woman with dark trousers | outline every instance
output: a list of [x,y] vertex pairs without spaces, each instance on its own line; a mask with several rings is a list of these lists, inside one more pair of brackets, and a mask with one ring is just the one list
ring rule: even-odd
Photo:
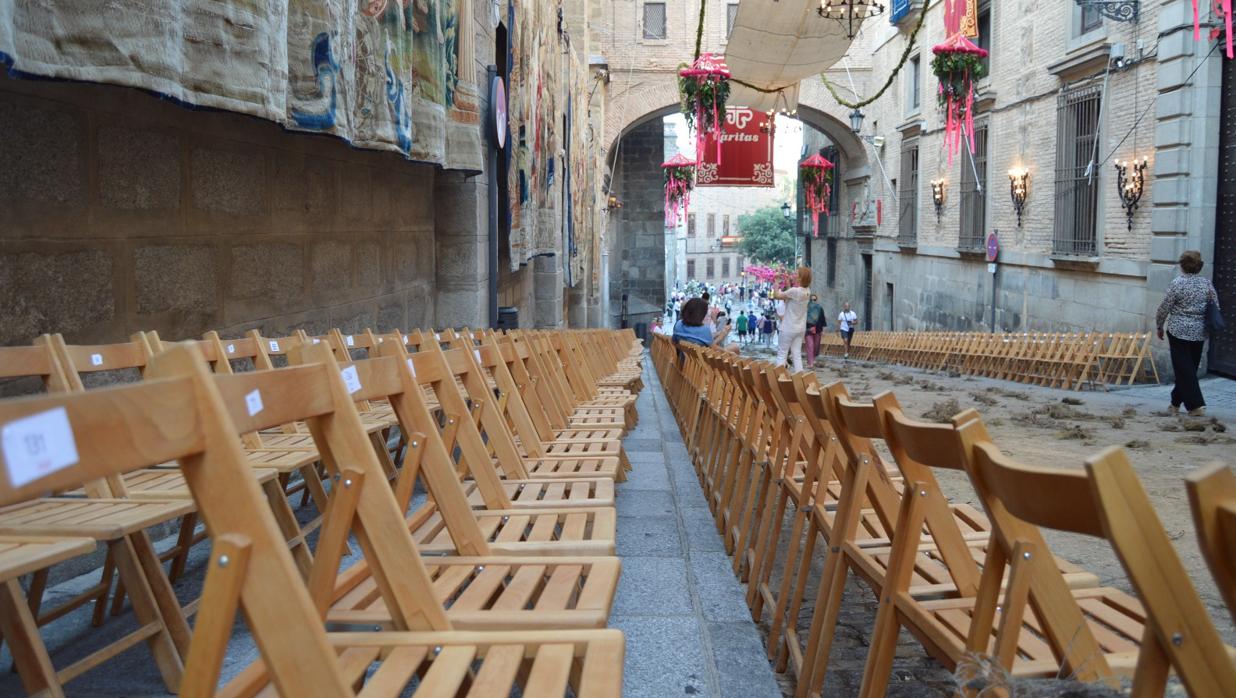
[[1200,416],[1205,414],[1205,402],[1200,389],[1197,375],[1207,334],[1205,311],[1208,300],[1218,304],[1217,294],[1209,279],[1199,275],[1204,265],[1199,251],[1185,251],[1178,260],[1182,274],[1171,282],[1156,315],[1157,333],[1160,340],[1164,339],[1165,327],[1176,383],[1171,394],[1170,413],[1177,414],[1182,404],[1190,416]]

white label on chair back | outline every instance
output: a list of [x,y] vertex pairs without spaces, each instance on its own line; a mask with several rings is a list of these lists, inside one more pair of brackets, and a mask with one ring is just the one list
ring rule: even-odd
[[235,348],[234,344],[228,344],[226,347],[226,352],[227,354],[231,354],[235,353]]
[[341,376],[350,393],[354,393],[361,390],[362,386],[358,375],[356,367],[353,365],[341,370]]
[[416,377],[416,373],[414,364],[413,359],[409,357],[406,361],[408,367],[414,379]]
[[345,339],[346,345],[350,347],[355,345],[354,344],[354,340],[352,335],[347,335]]
[[317,338],[313,338],[312,340],[312,344],[320,344],[321,340]]
[[406,345],[408,342],[408,335],[403,335],[403,343]]
[[256,389],[246,394],[245,399],[249,416],[253,416],[262,411],[264,408],[261,396],[259,390]]
[[0,439],[10,482],[15,487],[20,487],[78,462],[78,452],[67,412],[62,406],[16,420],[5,425],[0,432]]
[[474,356],[478,364],[479,364],[483,363],[479,349],[474,349]]
[[269,343],[270,351],[275,352],[279,352],[279,343],[272,339]]
[[440,340],[440,334],[436,332],[435,332],[433,336],[436,341]]
[[93,366],[101,366],[103,363],[103,358],[101,354],[96,353],[91,355],[90,359]]

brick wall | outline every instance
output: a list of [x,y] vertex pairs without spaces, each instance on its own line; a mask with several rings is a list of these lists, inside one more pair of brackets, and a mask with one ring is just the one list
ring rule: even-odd
[[610,313],[616,317],[621,312],[621,296],[625,292],[629,293],[628,314],[632,322],[650,322],[653,314],[664,306],[666,296],[665,271],[665,236],[662,180],[658,175],[664,147],[662,124],[659,118],[636,127],[623,136],[615,173],[616,189],[624,206],[613,214],[608,233],[610,248]]
[[233,114],[185,109],[135,90],[101,85],[13,80],[0,78],[0,258],[0,343],[23,344],[42,332],[62,332],[70,342],[117,342],[140,330],[157,330],[167,339],[194,337],[211,328],[233,335],[253,327],[275,335],[303,326],[309,330],[414,327],[435,324],[434,168],[408,163],[391,154],[353,150],[337,139],[287,133],[274,124]]

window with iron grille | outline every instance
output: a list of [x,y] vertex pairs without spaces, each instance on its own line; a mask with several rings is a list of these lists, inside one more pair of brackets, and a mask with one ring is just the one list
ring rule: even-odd
[[716,217],[714,213],[709,213],[707,216],[707,238],[714,238],[716,233]]
[[724,214],[722,221],[722,232],[723,236],[728,236],[730,233],[730,217],[728,214]]
[[829,288],[834,288],[836,280],[837,256],[837,240],[831,237],[826,239],[827,258],[826,261],[826,283]]
[[714,278],[715,274],[715,260],[711,257],[707,258],[705,263],[706,267],[706,278],[710,280]]
[[840,152],[835,146],[830,145],[821,149],[822,156],[834,165],[831,175],[831,182],[828,205],[829,211],[828,215],[820,219],[820,227],[825,235],[836,236],[841,234],[845,218],[840,210],[841,202],[840,194],[842,177],[842,166]]
[[730,266],[731,260],[728,256],[721,259],[721,276],[723,279],[729,277],[730,273]]
[[969,152],[963,152],[962,157],[959,197],[960,227],[958,248],[964,250],[982,250],[985,246],[985,206],[988,186],[987,165],[987,140],[988,129],[986,124],[975,125],[973,160],[971,164]]
[[1058,98],[1057,155],[1055,178],[1055,221],[1053,237],[1053,253],[1067,256],[1090,256],[1097,253],[1098,198],[1100,174],[1097,167],[1091,167],[1099,131],[1099,117],[1101,102],[1101,84],[1093,83],[1065,89]]
[[904,142],[901,154],[901,189],[899,193],[899,201],[900,207],[898,241],[899,245],[912,246],[916,245],[917,235],[917,198],[919,167],[919,148],[916,140]]
[[688,214],[687,225],[687,237],[696,237],[696,221],[695,214]]
[[727,39],[731,35],[738,10],[738,3],[731,3],[727,5],[726,22],[726,35]]
[[667,38],[666,25],[666,4],[662,2],[648,2],[643,4],[643,39],[662,40]]
[[686,263],[686,275],[688,280],[693,280],[695,276],[695,260],[688,260]]

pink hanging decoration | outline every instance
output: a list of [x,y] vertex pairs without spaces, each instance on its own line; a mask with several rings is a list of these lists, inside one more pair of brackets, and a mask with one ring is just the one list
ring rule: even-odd
[[946,116],[944,144],[948,154],[948,164],[952,164],[954,155],[960,152],[964,129],[964,134],[972,153],[974,148],[973,107],[974,97],[974,81],[982,77],[985,71],[982,61],[989,53],[959,33],[953,35],[943,43],[933,47],[932,70],[939,80],[938,97]]
[[[1224,17],[1224,29],[1226,56],[1230,59],[1236,58],[1234,51],[1232,28],[1232,0],[1212,0],[1213,14]],[[1201,41],[1199,5],[1198,0],[1192,0],[1192,5],[1194,21],[1194,41]],[[1214,28],[1210,33],[1211,40],[1218,38],[1220,31]]]
[[812,212],[813,228],[813,236],[818,238],[820,213],[827,215],[829,210],[828,205],[831,193],[831,182],[834,164],[817,153],[799,163],[799,178],[805,193],[805,202],[808,209]]
[[694,188],[694,174],[695,162],[687,159],[682,154],[677,154],[661,165],[664,172],[665,188],[664,211],[665,227],[674,228],[687,215],[689,204],[690,191]]
[[731,74],[723,60],[710,53],[701,53],[690,66],[679,69],[679,88],[683,103],[683,110],[689,125],[695,128],[697,149],[696,160],[701,163],[704,159],[704,133],[711,133],[716,143],[716,163],[721,164],[721,149],[725,111],[730,89],[729,82]]

